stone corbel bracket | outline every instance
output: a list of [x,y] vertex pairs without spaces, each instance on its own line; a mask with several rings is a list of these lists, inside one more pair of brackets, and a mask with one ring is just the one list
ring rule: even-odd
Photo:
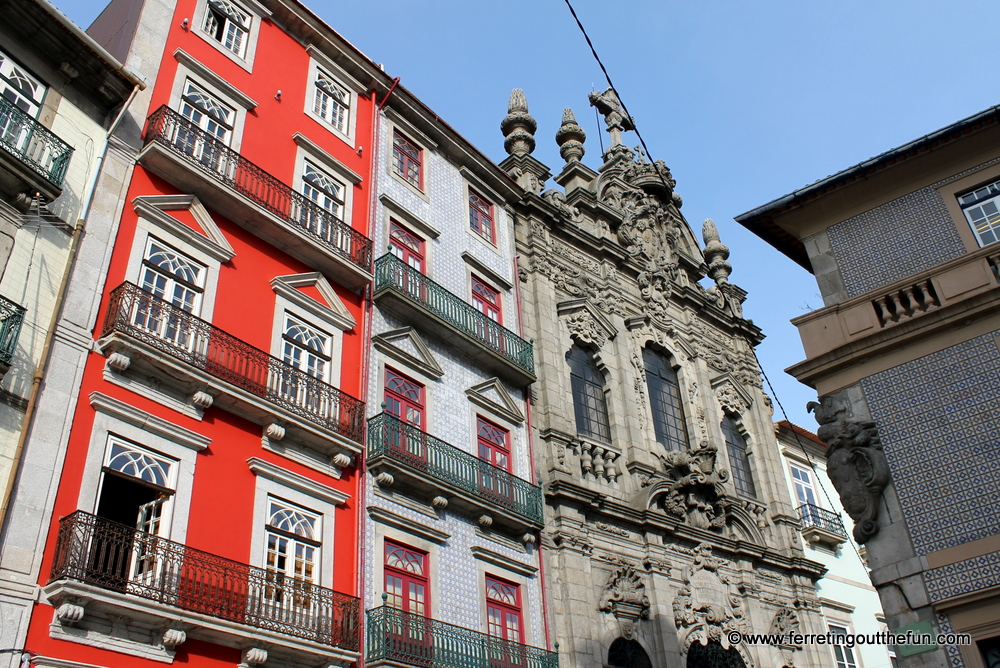
[[862,545],[877,534],[880,528],[877,520],[879,504],[883,490],[890,480],[890,472],[874,421],[847,420],[847,405],[833,395],[826,395],[818,402],[809,402],[807,410],[814,411],[819,427],[816,434],[827,446],[827,473],[838,493],[842,504],[855,523],[853,534],[855,540]]

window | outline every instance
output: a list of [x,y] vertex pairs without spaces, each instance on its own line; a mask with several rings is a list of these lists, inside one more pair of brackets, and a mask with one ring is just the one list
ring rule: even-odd
[[227,145],[231,139],[235,117],[235,111],[212,95],[190,81],[186,81],[180,104],[180,113],[200,129]]
[[390,219],[389,228],[389,244],[390,252],[409,266],[421,273],[424,269],[424,240],[401,225],[395,219]]
[[791,473],[798,503],[801,504],[817,505],[810,471],[804,468],[794,464],[790,464]]
[[386,541],[384,570],[385,574],[385,593],[389,595],[386,600],[387,605],[413,615],[425,616],[430,604],[427,570],[427,554],[404,545]]
[[1000,236],[1000,179],[959,197],[958,201],[981,246],[996,242]]
[[643,352],[643,360],[656,441],[670,451],[683,451],[689,449],[689,441],[684,416],[679,383],[676,372],[663,356],[647,348]]
[[407,182],[417,188],[422,190],[422,150],[414,143],[396,131],[393,140],[393,168],[395,173]]
[[493,211],[493,206],[486,199],[470,188],[469,191],[469,203],[470,229],[491,243],[495,242]]
[[183,347],[190,349],[196,345],[194,323],[170,308],[164,308],[161,302],[167,302],[182,311],[199,316],[204,289],[206,268],[154,238],[149,236],[140,273],[140,287],[153,297],[141,296],[134,308],[133,324],[159,337]]
[[427,441],[422,430],[424,426],[424,386],[386,366],[385,375],[384,400],[386,405],[385,412],[398,419],[400,423],[386,421],[384,437],[384,446],[392,450],[396,455],[412,465],[422,467],[427,461]]
[[721,425],[727,448],[735,487],[738,492],[747,496],[756,497],[755,487],[748,455],[746,441],[734,419],[727,414],[722,420]]
[[229,0],[208,0],[208,6],[205,18],[204,31],[210,37],[239,58],[245,58],[251,23],[251,16],[248,12]]
[[[505,471],[510,472],[511,466],[509,439],[509,431],[481,417],[477,416],[477,431],[478,453],[479,457],[489,463]],[[513,489],[507,476],[497,474],[495,470],[484,467],[480,474],[479,485],[484,494],[492,500],[510,504]]]
[[303,193],[312,201],[335,216],[341,219],[344,203],[344,185],[308,161],[305,161],[303,173]]
[[[857,668],[858,664],[855,657],[853,649],[843,644],[838,643],[832,646],[836,662],[836,668]],[[848,628],[831,624],[828,631],[843,642],[844,642],[843,636],[847,636]]]
[[324,381],[328,379],[331,358],[330,353],[330,335],[286,314],[283,336],[283,361],[310,376]]
[[44,86],[6,55],[0,51],[0,94],[15,106],[33,118],[37,117],[45,90]]
[[604,378],[594,361],[591,354],[575,344],[567,354],[567,360],[570,366],[572,390],[577,430],[579,434],[606,442],[610,442],[610,426],[604,386]]
[[472,297],[475,308],[492,320],[498,323],[502,323],[500,293],[485,283],[477,277],[473,275],[472,280]]
[[[514,643],[523,644],[523,627],[520,589],[519,585],[486,575],[486,599],[488,635]],[[520,665],[524,662],[518,648],[507,645],[491,645],[491,665]]]
[[351,94],[344,87],[340,85],[328,74],[317,67],[315,81],[315,88],[313,104],[313,113],[342,133],[346,134],[348,130]]
[[319,516],[275,498],[269,498],[266,530],[265,597],[270,613],[279,619],[301,614],[312,606],[313,598],[312,586],[318,578],[318,567],[321,550]]

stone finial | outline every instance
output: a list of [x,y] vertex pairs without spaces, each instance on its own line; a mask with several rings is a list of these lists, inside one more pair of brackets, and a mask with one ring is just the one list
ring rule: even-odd
[[586,138],[586,134],[582,127],[576,122],[572,109],[567,108],[563,111],[561,127],[557,130],[555,137],[557,143],[560,147],[560,154],[567,163],[579,162],[585,153],[584,142]]
[[726,261],[730,254],[729,248],[721,243],[718,230],[712,219],[705,219],[703,226],[703,236],[705,245],[704,252],[705,260],[709,270],[709,275],[719,286],[727,282],[732,270],[732,265]]
[[535,149],[535,142],[534,133],[537,128],[536,120],[528,113],[528,107],[525,95],[522,89],[514,88],[511,93],[508,105],[508,114],[502,121],[500,127],[505,137],[504,148],[510,155],[521,156],[530,154]]

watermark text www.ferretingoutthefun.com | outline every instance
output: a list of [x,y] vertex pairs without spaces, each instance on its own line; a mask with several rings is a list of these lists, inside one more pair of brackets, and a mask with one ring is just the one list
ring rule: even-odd
[[728,631],[727,638],[731,644],[745,643],[749,645],[796,645],[837,645],[851,648],[861,645],[882,645],[886,646],[897,645],[972,645],[971,635],[960,633],[941,633],[937,634],[917,633],[909,630],[904,633],[895,633],[888,631],[867,634],[859,633],[847,633],[805,634],[792,632],[781,634],[744,634],[738,631]]

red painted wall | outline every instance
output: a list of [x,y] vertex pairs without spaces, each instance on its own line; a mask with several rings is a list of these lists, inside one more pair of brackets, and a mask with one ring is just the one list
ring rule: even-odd
[[[77,505],[95,418],[88,396],[96,390],[212,439],[211,446],[198,454],[185,545],[245,563],[250,561],[256,481],[246,462],[255,456],[350,495],[351,500],[335,512],[335,545],[322,545],[322,571],[327,571],[335,561],[333,589],[356,596],[359,561],[359,474],[351,467],[339,481],[261,448],[262,427],[216,407],[209,408],[200,421],[103,379],[105,358],[96,352],[89,354],[46,547],[40,584],[48,582],[59,519],[77,510],[95,512]],[[251,74],[195,34],[195,0],[178,0],[158,76],[153,86],[150,113],[163,104],[177,105],[170,99],[178,64],[173,54],[180,47],[259,104],[247,113],[241,143],[232,147],[276,178],[298,190],[292,182],[298,148],[291,137],[298,131],[364,178],[353,190],[352,227],[368,236],[371,173],[373,104],[371,97],[358,96],[354,133],[356,146],[366,147],[362,154],[302,112],[314,84],[308,79],[309,57],[303,46],[270,21],[262,21]],[[209,209],[216,224],[237,253],[234,258],[220,267],[212,324],[254,346],[270,352],[276,298],[269,281],[277,276],[316,271]],[[112,255],[95,335],[99,339],[112,289],[129,279],[127,269],[138,217],[129,203],[137,196],[178,193],[175,188],[140,165],[134,169]],[[138,657],[49,638],[52,607],[38,603],[31,621],[26,647],[38,654],[109,666],[162,665]],[[344,335],[339,371],[333,370],[330,383],[353,396],[364,399],[363,361],[365,324],[364,298],[327,278],[358,324]],[[175,662],[203,667],[231,666],[240,661],[240,651],[190,639],[179,648]],[[175,217],[187,226],[199,229],[190,214],[179,211]],[[306,295],[320,298],[315,288],[305,288]],[[188,30],[181,26],[185,17],[191,21]],[[280,101],[273,96],[281,89]]]

